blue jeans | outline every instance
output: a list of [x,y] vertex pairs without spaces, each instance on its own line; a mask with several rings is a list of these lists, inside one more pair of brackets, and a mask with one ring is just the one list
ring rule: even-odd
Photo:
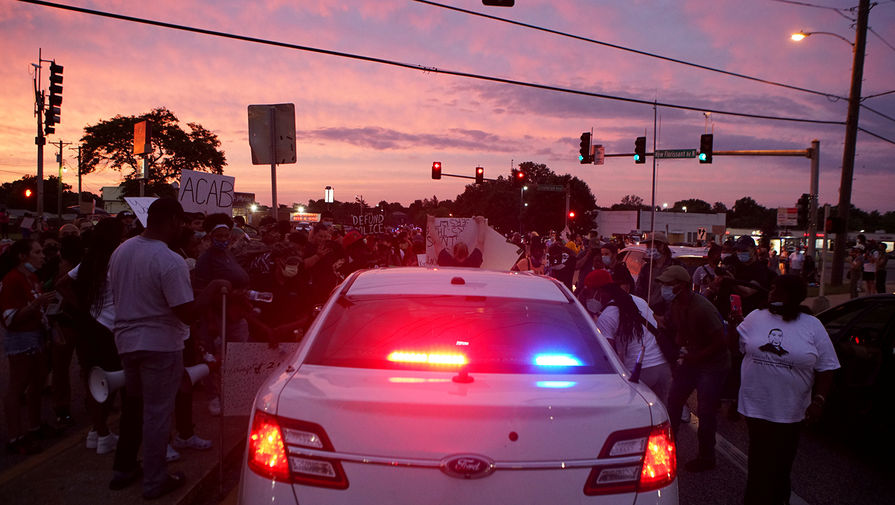
[[674,372],[668,399],[668,409],[672,428],[676,437],[681,420],[683,406],[694,389],[697,391],[697,415],[700,419],[697,433],[698,447],[698,458],[710,461],[715,461],[715,437],[717,426],[717,416],[720,405],[721,394],[729,368],[725,367],[718,369],[703,369],[684,364],[678,367]]
[[122,354],[121,359],[125,374],[125,393],[120,424],[120,437],[117,448],[113,468],[116,472],[129,472],[137,468],[137,455],[142,440],[143,450],[143,492],[154,491],[167,480],[167,468],[166,453],[177,391],[183,376],[183,352],[136,351]]

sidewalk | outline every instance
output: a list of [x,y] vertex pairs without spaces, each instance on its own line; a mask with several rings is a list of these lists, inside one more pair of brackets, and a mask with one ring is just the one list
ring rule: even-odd
[[[38,454],[27,457],[0,473],[0,503],[7,505],[63,504],[68,505],[121,504],[143,503],[141,484],[136,483],[123,490],[115,491],[108,490],[114,453],[100,456],[84,447],[87,428],[69,430],[65,437],[57,440]],[[206,412],[204,395],[198,393],[194,402],[194,419],[198,435],[212,440],[214,447],[207,451],[185,450],[181,451],[181,459],[168,465],[169,471],[182,471],[186,476],[186,484],[176,491],[153,502],[162,505],[186,505],[216,503],[236,486],[238,478],[226,477],[224,487],[219,484],[221,452],[221,427],[223,427],[223,457],[225,470],[238,464],[242,457],[248,421],[248,417],[212,417]]]

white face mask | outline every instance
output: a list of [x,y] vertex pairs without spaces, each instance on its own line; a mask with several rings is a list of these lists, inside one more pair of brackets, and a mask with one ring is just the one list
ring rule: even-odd
[[597,315],[601,313],[603,307],[602,302],[594,298],[587,299],[586,306],[587,310],[593,315]]
[[661,253],[658,249],[654,248],[648,248],[646,251],[645,258],[648,260],[656,260],[660,258],[661,258],[662,254]]
[[609,256],[602,256],[602,262],[604,265],[605,266],[609,266],[611,263],[611,257]]
[[663,285],[661,288],[661,297],[666,301],[670,302],[676,297],[676,293],[674,293],[674,287],[672,286]]
[[751,253],[749,252],[737,252],[737,257],[740,262],[745,263],[749,262],[751,258]]
[[283,269],[283,275],[286,277],[293,277],[297,275],[299,270],[299,266],[297,265],[286,265]]

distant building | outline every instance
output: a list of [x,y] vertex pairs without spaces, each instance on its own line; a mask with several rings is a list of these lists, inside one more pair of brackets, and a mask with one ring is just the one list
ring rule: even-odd
[[[655,215],[655,231],[661,231],[667,234],[669,241],[673,244],[694,244],[701,240],[704,243],[711,239],[720,242],[719,237],[725,236],[726,228],[726,213],[694,213],[658,211]],[[651,229],[653,212],[641,210],[599,210],[596,218],[597,230],[602,237],[609,237],[615,235],[623,235],[648,233]]]

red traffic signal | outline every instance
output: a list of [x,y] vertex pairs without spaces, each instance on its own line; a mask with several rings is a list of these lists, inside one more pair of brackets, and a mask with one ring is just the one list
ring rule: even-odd
[[441,162],[433,162],[432,167],[432,179],[441,179]]
[[26,198],[30,198],[32,194],[32,190],[29,188],[24,190],[24,195]]
[[577,214],[573,211],[569,211],[568,215],[569,219],[574,219],[576,215]]
[[475,182],[477,184],[483,184],[484,180],[484,168],[482,167],[476,167]]

